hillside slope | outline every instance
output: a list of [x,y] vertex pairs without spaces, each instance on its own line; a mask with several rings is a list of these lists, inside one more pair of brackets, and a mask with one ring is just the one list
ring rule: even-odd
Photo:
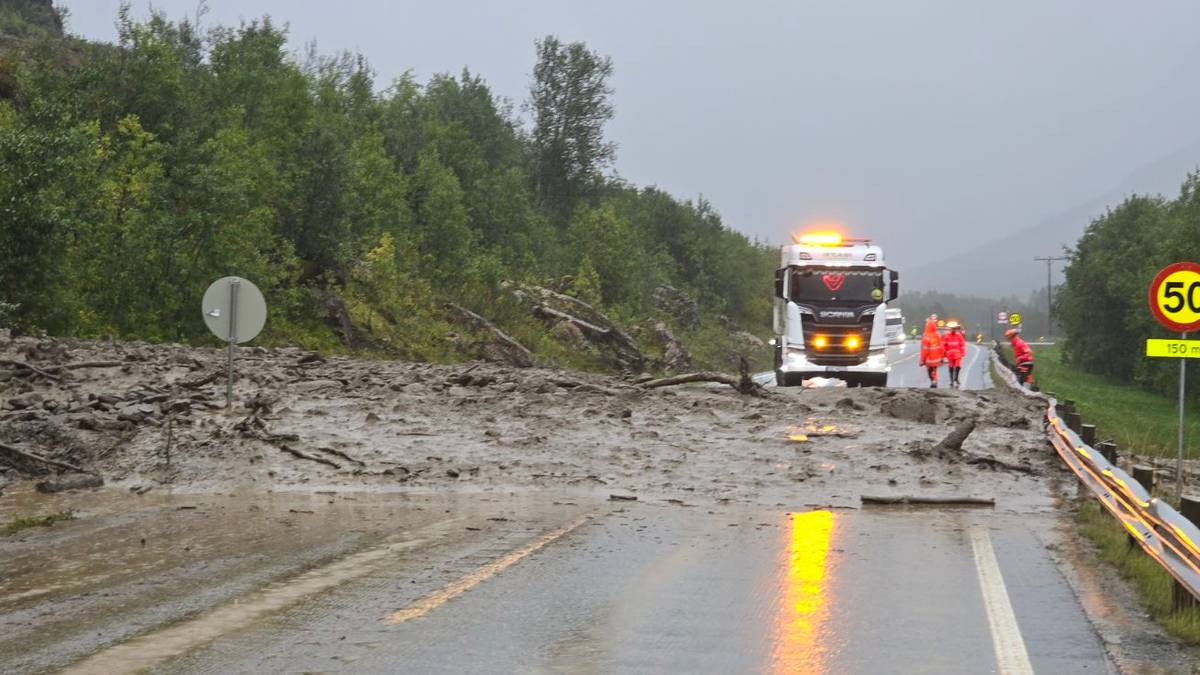
[[[1031,292],[1045,287],[1046,264],[1033,261],[1034,256],[1061,255],[1064,246],[1072,246],[1092,220],[1133,193],[1174,195],[1185,176],[1200,165],[1200,141],[1196,141],[1161,159],[1133,171],[1111,189],[1091,200],[1049,217],[1035,225],[934,263],[904,271],[906,284],[912,290],[952,290],[957,293],[990,297],[1014,296],[1025,298]],[[1055,271],[1055,283],[1061,283],[1061,274]]]

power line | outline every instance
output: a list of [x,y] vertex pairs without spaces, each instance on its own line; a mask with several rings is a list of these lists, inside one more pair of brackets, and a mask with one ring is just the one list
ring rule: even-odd
[[1035,257],[1034,261],[1044,261],[1047,265],[1047,333],[1048,337],[1053,331],[1053,322],[1052,318],[1053,314],[1052,295],[1052,265],[1054,261],[1064,261],[1070,258],[1066,256],[1049,256],[1047,257]]

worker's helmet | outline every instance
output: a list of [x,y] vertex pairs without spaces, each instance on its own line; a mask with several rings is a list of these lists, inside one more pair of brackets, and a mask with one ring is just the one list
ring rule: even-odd
[[1005,337],[1010,339],[1020,334],[1020,330],[1015,328],[1011,328],[1005,332]]
[[963,328],[956,320],[950,320],[946,322],[945,327],[950,330],[955,330]]

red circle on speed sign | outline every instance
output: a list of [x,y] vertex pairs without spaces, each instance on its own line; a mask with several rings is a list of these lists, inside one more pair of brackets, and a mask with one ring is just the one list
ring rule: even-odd
[[1150,308],[1156,319],[1170,330],[1177,332],[1190,332],[1200,328],[1200,264],[1189,262],[1180,262],[1168,266],[1159,271],[1150,285],[1148,296]]

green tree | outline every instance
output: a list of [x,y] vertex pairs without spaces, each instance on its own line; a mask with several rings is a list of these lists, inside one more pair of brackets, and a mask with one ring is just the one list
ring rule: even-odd
[[533,159],[532,178],[536,203],[550,210],[561,223],[572,213],[581,200],[595,195],[601,183],[602,172],[611,162],[615,153],[614,144],[604,141],[604,126],[613,116],[614,110],[610,100],[612,90],[608,83],[613,69],[610,59],[590,50],[581,42],[563,44],[556,36],[548,36],[536,43],[537,55],[528,105],[533,117],[531,149]]

